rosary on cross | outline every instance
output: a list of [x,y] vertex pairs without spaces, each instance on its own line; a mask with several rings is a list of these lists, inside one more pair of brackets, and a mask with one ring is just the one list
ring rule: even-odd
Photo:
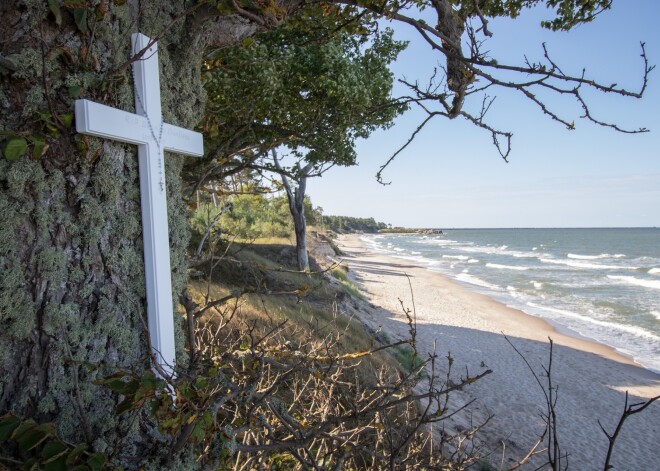
[[[168,376],[173,376],[175,363],[174,315],[172,289],[164,167],[163,163],[164,151],[199,157],[203,156],[203,139],[200,133],[164,123],[161,110],[158,56],[157,46],[155,42],[145,52],[142,58],[132,64],[136,99],[135,114],[86,100],[75,100],[76,130],[81,133],[137,145],[138,151],[146,285],[149,334],[153,353],[160,370]],[[138,54],[149,46],[150,38],[137,32],[131,36],[133,55]],[[159,128],[158,136],[154,131]]]

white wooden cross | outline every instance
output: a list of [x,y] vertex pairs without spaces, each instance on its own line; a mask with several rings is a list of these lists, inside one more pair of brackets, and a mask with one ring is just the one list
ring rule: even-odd
[[[200,133],[163,123],[161,108],[157,46],[155,42],[144,54],[141,59],[133,63],[136,114],[116,109],[87,100],[75,100],[76,130],[81,133],[138,145],[138,151],[147,300],[148,324],[152,348],[157,362],[167,375],[172,376],[175,363],[174,321],[165,183],[164,151],[199,157],[203,155],[203,139]],[[150,38],[139,33],[131,35],[133,55],[139,53],[149,44]]]

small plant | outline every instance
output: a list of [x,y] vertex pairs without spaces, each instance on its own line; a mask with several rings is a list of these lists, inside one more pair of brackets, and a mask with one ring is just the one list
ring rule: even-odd
[[[23,420],[10,413],[0,416],[0,453],[7,448],[11,450],[9,454],[21,459],[6,460],[16,465],[21,465],[22,470],[43,469],[55,471],[73,469],[84,471],[100,471],[106,468],[107,457],[102,454],[91,452],[88,445],[83,443],[75,445],[64,442],[56,435],[56,427],[54,423],[38,423],[31,419]],[[5,469],[1,463],[0,468]]]
[[347,292],[354,297],[363,300],[367,299],[365,297],[359,290],[349,279],[347,274],[348,268],[344,265],[339,264],[337,267],[333,268],[330,272],[335,279],[337,279]]
[[424,373],[421,369],[425,363],[418,355],[416,351],[409,345],[405,344],[394,348],[393,353],[395,357],[408,372],[412,373],[419,370],[420,377],[424,377]]

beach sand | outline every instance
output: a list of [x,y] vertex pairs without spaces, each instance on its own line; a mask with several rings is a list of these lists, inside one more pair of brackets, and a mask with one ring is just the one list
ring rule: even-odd
[[[433,351],[435,342],[440,367],[446,370],[448,352],[454,359],[453,369],[456,379],[468,370],[471,377],[490,368],[493,373],[456,393],[451,403],[455,408],[476,398],[468,413],[452,418],[445,428],[451,432],[484,420],[490,415],[494,416],[483,430],[484,450],[492,451],[491,462],[498,470],[503,459],[503,470],[524,456],[545,429],[541,414],[545,409],[544,394],[526,364],[506,340],[503,333],[525,357],[544,384],[543,367],[548,365],[550,336],[554,342],[552,373],[553,383],[558,386],[557,410],[560,448],[568,457],[569,470],[602,470],[608,442],[598,424],[599,419],[607,431],[613,431],[624,407],[625,391],[629,391],[631,404],[660,394],[660,376],[635,364],[632,360],[601,344],[563,334],[543,320],[504,305],[410,261],[372,253],[366,250],[356,234],[338,238],[338,244],[345,255],[341,258],[349,265],[349,275],[372,305],[359,315],[369,328],[382,331],[392,340],[407,338],[408,328],[401,305],[416,312],[418,350],[423,354]],[[641,413],[631,416],[625,423],[615,446],[613,463],[616,470],[660,470],[660,400]],[[540,457],[521,469],[535,469]]]

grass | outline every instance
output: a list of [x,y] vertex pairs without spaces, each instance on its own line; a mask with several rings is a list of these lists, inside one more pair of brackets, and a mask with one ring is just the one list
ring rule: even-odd
[[[371,335],[358,319],[347,317],[338,312],[338,300],[344,299],[347,295],[361,299],[365,298],[348,279],[346,266],[335,267],[330,272],[340,282],[341,286],[330,283],[321,274],[310,276],[296,271],[295,249],[289,245],[272,243],[271,239],[244,246],[236,243],[228,255],[215,269],[210,283],[203,279],[191,280],[189,287],[195,301],[201,304],[208,289],[211,300],[223,297],[235,290],[258,290],[259,294],[245,294],[240,300],[236,318],[243,324],[257,323],[263,326],[264,332],[283,321],[287,323],[283,336],[292,342],[300,343],[315,339],[321,342],[333,336],[338,340],[334,348],[339,355],[369,351],[383,345]],[[363,381],[368,383],[384,365],[392,365],[393,357],[406,362],[406,354],[397,353],[394,348],[378,352],[365,358],[358,368]],[[202,267],[199,272],[207,273],[207,269]],[[323,271],[317,266],[311,270]]]
[[350,281],[347,274],[348,268],[346,265],[341,264],[336,267],[330,270],[331,275],[340,282],[342,286],[350,295],[354,297],[362,300],[366,300],[365,296],[361,293],[357,287]]
[[[410,372],[416,371],[422,367],[424,363],[422,359],[416,354],[413,348],[409,345],[401,345],[394,348],[393,355],[406,370]],[[419,375],[424,375],[423,370]]]

